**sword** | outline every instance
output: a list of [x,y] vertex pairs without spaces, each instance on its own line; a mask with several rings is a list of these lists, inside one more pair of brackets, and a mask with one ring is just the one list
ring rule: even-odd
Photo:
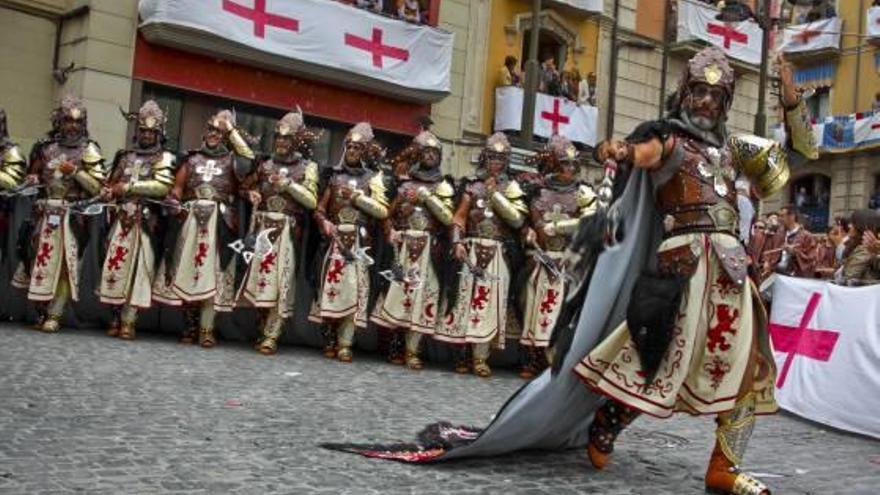
[[331,237],[342,255],[334,255],[330,257],[336,259],[341,259],[347,262],[357,261],[369,266],[375,265],[375,260],[366,253],[371,247],[358,247],[353,250],[349,249],[341,241],[337,234],[333,233]]
[[501,277],[496,275],[487,273],[485,270],[474,265],[469,259],[464,259],[464,268],[466,269],[459,272],[460,275],[471,276],[477,280],[490,281],[498,281]]
[[38,194],[39,190],[45,187],[44,185],[36,184],[37,185],[25,184],[20,185],[0,192],[0,197],[27,196],[32,196]]
[[252,250],[247,248],[250,243],[248,238],[238,239],[226,246],[244,258],[246,264],[250,264],[255,256],[263,257],[272,253],[274,249],[271,241],[268,236],[278,228],[272,227],[261,231],[257,233],[253,242],[254,246]]
[[573,280],[573,277],[569,274],[562,271],[551,257],[534,242],[532,257],[546,268],[549,273],[556,279],[560,279],[566,282]]

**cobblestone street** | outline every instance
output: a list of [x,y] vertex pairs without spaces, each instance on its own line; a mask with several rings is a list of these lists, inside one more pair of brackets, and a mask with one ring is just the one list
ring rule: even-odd
[[[604,473],[593,472],[581,452],[517,454],[503,458],[421,467],[367,459],[320,449],[320,442],[410,440],[425,423],[441,419],[482,426],[521,382],[512,371],[501,371],[489,381],[458,375],[437,367],[413,373],[361,354],[351,366],[325,360],[315,349],[284,347],[274,359],[260,356],[241,343],[225,343],[211,351],[179,345],[169,336],[146,335],[133,344],[111,339],[96,331],[71,331],[48,335],[9,325],[0,330],[0,493],[19,494],[57,493],[293,493],[553,493],[652,494],[702,493],[702,475],[711,445],[713,426],[709,419],[678,418],[663,422],[642,419],[621,437],[613,465]],[[876,494],[880,485],[880,442],[835,431],[782,414],[759,421],[747,459],[749,471],[761,473],[777,494]]]

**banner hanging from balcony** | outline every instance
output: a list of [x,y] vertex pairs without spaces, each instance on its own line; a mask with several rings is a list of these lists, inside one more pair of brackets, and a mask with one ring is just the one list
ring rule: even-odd
[[763,31],[755,21],[727,23],[715,19],[719,12],[717,9],[690,1],[679,2],[677,40],[681,42],[695,39],[702,40],[723,49],[728,56],[755,65],[760,64]]
[[[866,111],[848,115],[830,116],[819,122],[814,122],[813,131],[821,152],[840,153],[869,149],[880,147],[880,111]],[[786,134],[783,126],[777,126],[774,131],[774,136],[777,141],[786,142]]]
[[557,3],[560,3],[568,5],[580,10],[591,12],[603,12],[603,0],[553,0]]
[[880,7],[872,7],[868,9],[867,17],[867,21],[866,31],[868,36],[872,38],[880,38]]
[[801,25],[786,27],[784,32],[783,43],[780,49],[786,53],[793,53],[815,51],[832,48],[839,49],[841,36],[842,20],[839,16]]
[[[544,138],[549,138],[555,134],[560,134],[574,141],[595,147],[597,140],[597,126],[598,112],[596,107],[585,105],[579,105],[565,98],[551,96],[539,92],[536,100],[534,134]],[[496,88],[495,131],[519,131],[521,126],[524,92],[522,88],[511,86]]]
[[783,277],[778,277],[773,286],[773,301],[769,329],[777,368],[776,399],[783,409],[821,423],[846,430],[880,438],[880,424],[877,420],[877,411],[880,406],[880,333],[880,286],[854,288],[838,286],[822,281]]
[[353,87],[373,86],[384,92],[406,97],[406,91],[427,93],[413,96],[417,99],[435,100],[449,92],[454,34],[428,26],[414,24],[368,12],[332,0],[139,0],[141,28],[148,40],[218,56],[226,56],[246,64],[255,64],[320,80],[329,80]]

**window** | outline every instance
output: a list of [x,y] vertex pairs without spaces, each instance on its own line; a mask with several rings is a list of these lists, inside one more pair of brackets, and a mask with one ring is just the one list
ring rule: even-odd
[[820,174],[810,174],[793,181],[790,191],[790,203],[796,206],[805,219],[804,224],[811,232],[823,232],[829,224],[829,209],[831,185],[831,178]]
[[806,100],[806,104],[812,118],[817,121],[821,121],[830,115],[830,88],[826,86],[827,87],[820,87],[815,89],[815,93]]

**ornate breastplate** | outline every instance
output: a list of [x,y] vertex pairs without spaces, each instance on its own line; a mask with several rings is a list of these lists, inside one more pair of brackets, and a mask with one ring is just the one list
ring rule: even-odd
[[153,171],[153,164],[161,160],[162,156],[162,152],[147,154],[140,154],[134,151],[129,151],[119,160],[114,171],[113,182],[131,183],[143,180],[148,180],[152,177]]
[[[465,191],[471,196],[472,200],[468,217],[466,232],[468,237],[479,237],[498,240],[510,238],[514,234],[504,220],[494,212],[488,188],[483,181],[474,181],[467,185]],[[494,190],[504,191],[505,182],[499,182]]]
[[235,190],[234,157],[232,153],[215,156],[210,156],[200,153],[195,153],[188,157],[185,166],[189,167],[189,171],[184,195],[185,199],[201,199],[214,200],[226,203],[232,201]]
[[370,172],[357,175],[344,172],[336,173],[331,179],[329,187],[331,192],[330,204],[328,206],[328,215],[331,221],[336,224],[359,224],[368,222],[368,217],[363,213],[352,203],[351,199],[343,197],[343,188],[346,187],[353,190],[361,190],[366,194],[370,194],[369,182],[372,176]]
[[424,188],[433,193],[440,182],[428,182],[416,180],[408,180],[399,186],[397,192],[398,202],[395,210],[392,214],[394,229],[402,230],[433,231],[440,228],[440,224],[425,205],[419,200],[419,189]]
[[83,166],[81,162],[86,143],[76,147],[66,147],[53,142],[44,147],[41,152],[43,165],[40,175],[41,182],[46,188],[46,194],[48,198],[75,200],[80,199],[84,196],[84,192],[74,178],[75,174],[65,175],[58,169],[64,162],[71,161],[79,167]]
[[563,251],[569,242],[571,235],[558,234],[554,236],[548,236],[544,231],[544,226],[549,223],[577,218],[579,214],[579,209],[577,201],[577,183],[570,188],[559,190],[548,188],[542,188],[530,205],[530,215],[538,237],[539,244],[543,249],[551,251]]
[[681,163],[673,175],[664,183],[659,186],[656,193],[656,202],[659,210],[665,217],[666,230],[670,233],[682,233],[702,231],[718,231],[735,233],[738,222],[738,215],[734,182],[736,175],[729,152],[726,147],[722,148],[713,147],[686,136],[678,136],[678,144],[681,148]]
[[305,210],[289,195],[280,190],[278,186],[272,180],[273,176],[278,175],[283,182],[285,178],[297,183],[302,183],[305,177],[306,167],[302,162],[294,163],[283,163],[269,160],[260,165],[259,178],[259,190],[263,198],[263,202],[260,208],[265,211],[284,213],[288,215],[301,215]]

